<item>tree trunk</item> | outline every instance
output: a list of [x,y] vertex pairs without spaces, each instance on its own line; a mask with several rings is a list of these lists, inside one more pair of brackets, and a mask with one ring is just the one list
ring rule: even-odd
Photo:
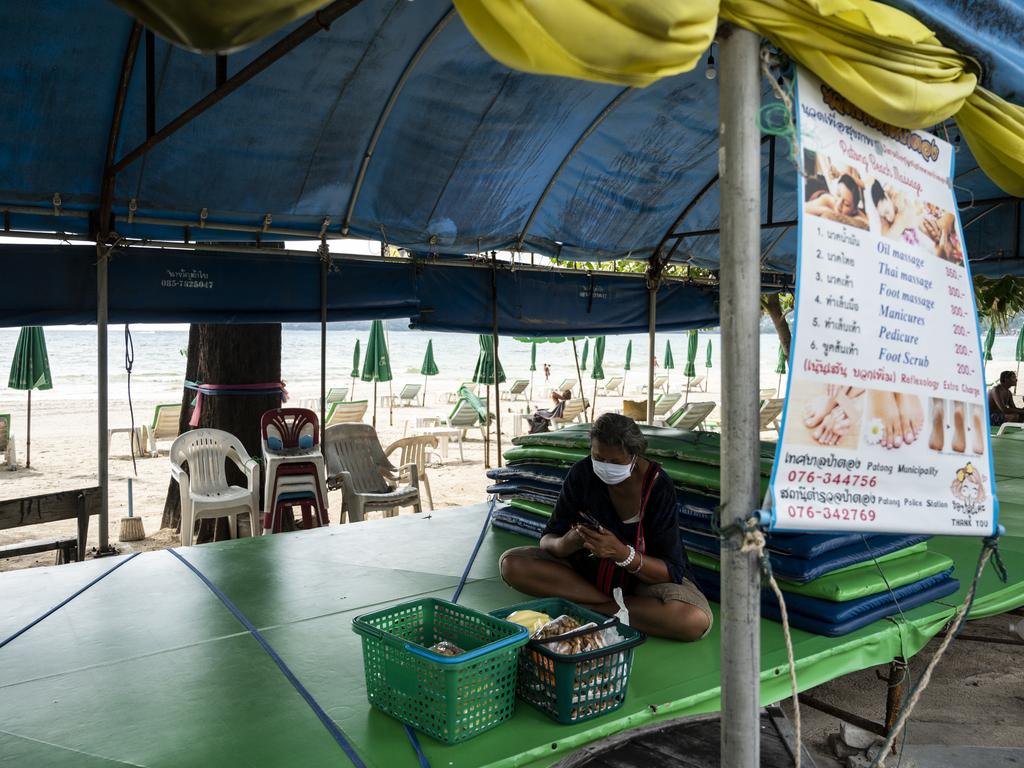
[[776,330],[781,345],[784,350],[786,356],[787,362],[789,361],[791,341],[791,331],[781,306],[778,293],[771,293],[764,296],[764,307],[766,312],[771,319]]
[[[281,381],[281,324],[249,324],[245,325],[192,325],[190,329],[186,379],[207,384],[257,384]],[[259,459],[261,455],[260,418],[265,411],[282,406],[278,395],[205,395],[198,427],[219,429],[237,436],[252,457]],[[168,490],[161,527],[180,527],[180,502],[177,485],[172,481]],[[183,389],[180,432],[189,431],[195,390]],[[212,521],[205,521],[200,527],[199,541],[227,537],[226,519],[220,519],[215,536]],[[230,484],[245,485],[245,476],[229,461],[226,474]]]

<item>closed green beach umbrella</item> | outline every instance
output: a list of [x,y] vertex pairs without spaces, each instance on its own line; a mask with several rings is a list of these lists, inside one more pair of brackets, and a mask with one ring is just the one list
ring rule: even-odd
[[995,339],[995,327],[993,322],[989,327],[984,343],[984,360],[989,361],[993,360],[992,353],[992,349]]
[[[495,363],[493,339],[490,335],[479,335],[480,350],[472,381],[479,384],[494,384],[494,367]],[[499,359],[497,362],[498,382],[502,383],[506,381],[505,373]]]
[[631,370],[632,345],[632,341],[630,340],[627,345],[625,356],[624,372]]
[[1024,359],[1024,326],[1023,324],[1018,335],[1015,353],[1015,358],[1017,362],[1017,373],[1018,379],[1020,372],[1020,364]]
[[685,392],[684,405],[688,403],[688,398],[690,386],[690,381],[696,374],[696,360],[698,345],[698,333],[696,329],[693,329],[688,332],[687,341],[687,357],[683,372],[687,379],[687,383]]
[[706,350],[705,366],[708,369],[712,368],[712,343],[711,339],[708,339]]
[[9,379],[9,388],[27,391],[26,450],[26,468],[30,468],[31,400],[32,389],[47,390],[53,388],[43,328],[39,326],[29,326],[21,329],[16,346]]
[[778,374],[785,374],[787,370],[787,358],[785,350],[783,346],[779,343],[777,355],[777,365],[775,371]]
[[689,378],[696,376],[696,360],[698,348],[698,333],[696,329],[688,331],[687,348],[687,358],[683,373]]
[[587,370],[587,366],[589,351],[589,339],[585,339],[581,357],[580,366],[581,370]]
[[363,381],[374,382],[374,391],[373,395],[374,405],[372,424],[376,429],[377,401],[377,383],[392,381],[392,375],[383,322],[375,319],[372,324],[369,338],[366,346],[361,377]]
[[782,396],[781,385],[781,380],[787,369],[787,357],[785,349],[781,343],[778,345],[777,360],[777,365],[775,370],[778,375],[777,390],[777,395]]
[[360,341],[358,338],[355,343],[353,358],[353,363],[351,373],[352,384],[350,396],[350,399],[354,400],[355,396],[356,382],[360,375]]
[[536,366],[537,344],[535,341],[531,343],[531,362],[529,370],[534,373],[537,369]]
[[437,375],[439,371],[434,358],[432,343],[432,338],[428,342],[423,362],[421,366],[420,373],[425,377],[423,391],[422,403],[425,406],[427,386],[427,377]]
[[662,363],[662,367],[668,370],[674,369],[674,360],[670,340],[666,340],[665,352]]
[[603,369],[603,360],[606,343],[606,339],[603,335],[595,339],[594,354],[591,375],[592,379],[597,380],[603,380],[605,376]]

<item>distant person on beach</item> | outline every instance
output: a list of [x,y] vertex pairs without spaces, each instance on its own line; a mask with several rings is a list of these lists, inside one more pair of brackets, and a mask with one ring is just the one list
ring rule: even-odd
[[675,486],[659,464],[645,458],[647,440],[632,418],[610,413],[599,417],[590,431],[590,455],[571,466],[539,546],[515,547],[500,556],[500,576],[513,588],[536,597],[561,597],[610,616],[620,610],[613,596],[615,588],[621,588],[631,625],[653,636],[685,641],[699,640],[708,634],[713,618],[708,602],[692,579],[678,529]]
[[990,422],[992,426],[998,426],[1007,422],[1017,423],[1024,422],[1024,410],[1015,406],[1012,396],[1011,388],[1015,388],[1017,381],[1016,372],[1007,370],[1000,373],[999,382],[988,391],[988,399]]
[[551,372],[550,364],[544,363],[543,368],[546,383],[550,380]]
[[567,389],[563,392],[551,391],[551,398],[553,402],[553,407],[549,409],[537,409],[528,419],[530,426],[530,434],[534,434],[549,431],[551,422],[555,418],[560,417],[564,411],[566,403],[572,398],[572,391]]

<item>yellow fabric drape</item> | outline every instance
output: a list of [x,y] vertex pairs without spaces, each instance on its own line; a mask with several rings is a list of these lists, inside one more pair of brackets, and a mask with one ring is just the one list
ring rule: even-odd
[[331,0],[213,0],[114,0],[115,4],[137,18],[148,28],[176,45],[200,52],[228,52],[248,45],[276,31],[290,22],[326,5]]
[[930,128],[954,115],[983,171],[1011,195],[1024,196],[1024,108],[1008,102],[978,86],[974,61],[941,44],[929,28],[900,10],[872,0],[720,0],[665,0],[654,2],[620,0],[454,0],[460,14],[474,37],[492,56],[508,66],[519,70],[639,86],[694,68],[709,45],[720,17],[763,35],[859,107],[881,120],[906,128]]
[[1018,197],[1024,197],[1024,107],[1007,102],[983,88],[979,87],[968,99],[956,118],[957,123],[979,165],[986,174],[1008,194]]
[[721,17],[763,35],[867,113],[883,121],[905,128],[930,127],[956,114],[977,85],[976,76],[965,71],[968,61],[952,50],[941,45],[929,29],[901,11],[869,0],[722,0]]
[[718,0],[657,0],[637,2],[618,0],[454,0],[459,14],[472,34],[490,55],[508,67],[524,71],[643,87],[663,77],[693,70],[712,41],[718,24]]

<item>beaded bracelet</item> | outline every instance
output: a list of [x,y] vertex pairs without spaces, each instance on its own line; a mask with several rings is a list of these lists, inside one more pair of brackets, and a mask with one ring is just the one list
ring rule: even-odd
[[620,561],[615,561],[616,566],[624,568],[632,563],[636,555],[636,551],[632,545],[627,545],[628,549],[628,556],[624,560]]

